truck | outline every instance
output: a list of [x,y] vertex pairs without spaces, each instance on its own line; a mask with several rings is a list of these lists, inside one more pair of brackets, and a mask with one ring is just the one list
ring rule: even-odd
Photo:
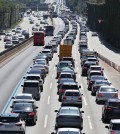
[[59,53],[58,57],[59,55],[59,60],[60,60],[64,57],[71,57],[72,55],[72,45],[60,45]]

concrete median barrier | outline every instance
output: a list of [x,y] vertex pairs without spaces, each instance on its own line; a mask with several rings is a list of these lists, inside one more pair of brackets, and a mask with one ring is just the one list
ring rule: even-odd
[[120,72],[120,65],[118,65],[115,63],[111,61],[105,57],[98,53],[98,57],[109,65],[119,72]]
[[17,45],[6,50],[0,53],[0,63],[1,63],[7,59],[20,51],[26,47],[30,45],[33,39],[33,37],[30,37],[30,38],[22,42]]

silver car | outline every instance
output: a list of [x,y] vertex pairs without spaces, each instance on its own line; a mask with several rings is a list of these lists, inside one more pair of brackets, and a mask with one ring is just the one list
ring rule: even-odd
[[120,134],[120,119],[114,119],[110,121],[110,125],[109,126],[105,126],[105,128],[108,128],[108,134]]
[[100,86],[100,87],[96,93],[96,103],[99,103],[101,101],[107,101],[109,99],[113,99],[111,98],[115,99],[118,99],[118,90],[117,90],[112,86]]
[[58,110],[60,111],[56,110],[54,111],[57,112],[58,112],[57,115],[56,120],[55,129],[57,129],[61,127],[72,127],[79,128],[81,131],[83,128],[83,120],[82,115],[83,111],[79,111],[81,110],[77,107],[71,107],[67,106],[69,107],[65,106],[67,107],[62,107]]
[[78,106],[78,107],[82,108],[82,95],[79,90],[66,90],[64,93],[63,97],[62,98],[62,105],[74,106]]

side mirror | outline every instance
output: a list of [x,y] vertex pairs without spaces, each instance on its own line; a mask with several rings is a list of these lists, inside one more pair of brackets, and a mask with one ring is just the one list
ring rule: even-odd
[[82,113],[84,113],[84,111],[79,111]]
[[81,85],[78,87],[81,88]]
[[56,112],[58,112],[58,110],[53,111]]
[[23,85],[20,86],[23,87]]
[[10,108],[13,108],[13,106],[10,106]]
[[106,126],[104,127],[109,129],[109,126]]
[[15,99],[14,95],[12,98],[13,99]]

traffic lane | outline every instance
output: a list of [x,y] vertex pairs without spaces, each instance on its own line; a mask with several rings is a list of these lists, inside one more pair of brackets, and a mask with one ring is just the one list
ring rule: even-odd
[[[79,61],[76,67],[76,70],[78,74],[78,77],[80,77],[81,88],[80,90],[82,94],[83,92],[83,105],[84,103],[83,109],[85,113],[83,115],[84,122],[83,123],[83,132],[91,134],[96,134],[107,133],[107,130],[105,128],[105,123],[104,125],[101,119],[102,115],[101,117],[102,113],[102,105],[97,105],[95,101],[95,97],[91,96],[91,92],[89,90],[88,92],[87,86],[87,82],[86,77],[81,77],[81,72],[80,61],[80,57],[79,59],[80,55],[79,56],[78,51],[75,55],[75,52],[73,56],[76,57],[77,61]],[[75,49],[78,50],[78,47]]]
[[98,53],[102,55],[113,62],[114,62],[119,65],[120,65],[120,59],[119,61],[120,58],[120,54],[118,53],[116,53],[108,48],[100,42],[99,38],[95,36],[95,37],[90,35],[93,33],[89,32],[87,33],[88,41],[88,46],[92,49],[93,49],[98,52]]

